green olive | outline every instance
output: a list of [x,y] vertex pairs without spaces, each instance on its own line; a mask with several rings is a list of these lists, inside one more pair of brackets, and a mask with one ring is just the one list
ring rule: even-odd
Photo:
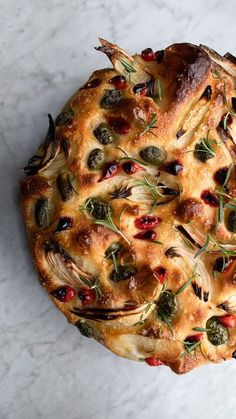
[[56,120],[56,124],[57,126],[61,126],[65,124],[71,119],[74,114],[74,112],[71,108],[68,112],[62,112],[57,116]]
[[98,220],[105,220],[108,214],[108,203],[101,199],[96,197],[92,197],[94,198],[90,198],[87,200],[85,205],[87,210],[91,216]]
[[205,163],[208,160],[214,157],[215,155],[215,153],[209,140],[205,139],[204,139],[200,141],[195,145],[194,154],[194,156],[199,160]]
[[88,155],[87,165],[90,170],[99,170],[105,161],[105,154],[103,151],[103,150],[96,148],[90,152],[89,157]]
[[236,212],[235,210],[233,210],[231,211],[230,212],[228,216],[227,223],[227,229],[231,232],[236,233]]
[[155,146],[147,146],[147,147],[141,150],[140,153],[141,158],[145,161],[149,163],[158,166],[165,162],[166,157],[166,153],[159,148]]
[[119,103],[122,98],[122,93],[120,90],[114,89],[110,89],[112,90],[106,90],[104,95],[102,98],[101,102],[101,106],[106,109],[109,109],[114,107]]
[[115,242],[113,243],[109,246],[105,252],[105,257],[108,259],[112,259],[112,255],[117,255],[121,249],[122,247],[122,246],[119,242]]
[[78,321],[75,325],[83,336],[90,338],[92,338],[94,335],[93,329],[86,323],[81,321]]
[[137,269],[133,266],[126,266],[120,265],[117,267],[117,271],[114,269],[111,273],[110,277],[112,281],[117,282],[124,280],[126,280],[133,276],[137,271]]
[[114,136],[109,126],[110,125],[104,124],[106,123],[102,123],[93,131],[94,135],[99,142],[104,145],[106,145],[112,143],[114,139]]
[[229,337],[227,328],[218,322],[216,317],[211,317],[211,318],[207,320],[206,326],[207,332],[207,336],[212,345],[216,346],[221,345],[227,342]]
[[36,223],[39,227],[43,227],[48,226],[48,199],[46,198],[41,198],[37,200],[35,207],[35,219]]
[[70,180],[69,175],[68,173],[60,173],[57,178],[57,186],[61,195],[61,197],[64,202],[70,200],[73,194],[73,188],[72,188]]
[[161,293],[161,294],[157,303],[157,314],[159,318],[165,317],[170,318],[176,313],[177,309],[177,302],[175,294],[170,290],[166,290]]

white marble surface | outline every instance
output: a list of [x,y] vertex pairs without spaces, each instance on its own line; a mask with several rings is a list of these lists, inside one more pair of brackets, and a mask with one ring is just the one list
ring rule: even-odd
[[0,360],[0,419],[126,419],[184,419],[204,417],[210,419],[236,418],[235,408],[236,362],[232,361],[216,366],[203,367],[184,376],[177,377],[166,368],[154,368],[120,359],[96,343],[80,336],[76,329],[67,325],[64,317],[53,306],[39,285],[29,256],[18,204],[18,181],[21,174],[20,169],[42,138],[46,129],[48,112],[56,115],[64,100],[85,80],[92,70],[108,65],[105,57],[94,50],[98,35],[117,42],[131,52],[138,51],[148,46],[158,49],[176,41],[187,41],[207,44],[222,53],[228,50],[236,55],[235,0],[177,0],[147,0],[143,1],[127,0],[83,0],[0,0],[0,92],[1,121],[0,126]]

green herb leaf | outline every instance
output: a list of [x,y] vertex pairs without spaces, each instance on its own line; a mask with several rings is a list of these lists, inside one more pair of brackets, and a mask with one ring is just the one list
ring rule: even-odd
[[133,68],[134,62],[132,65],[126,62],[125,60],[121,59],[120,58],[120,62],[127,72],[128,73],[134,73],[137,71]]
[[179,358],[182,358],[186,356],[186,355],[190,355],[196,351],[197,347],[199,347],[201,345],[201,341],[197,341],[199,342],[196,342],[188,346],[186,345],[189,343],[185,342],[186,348],[186,350],[179,355]]
[[161,102],[162,100],[162,84],[160,79],[158,79],[157,82],[157,87],[158,95]]
[[[152,116],[149,122],[147,122],[142,118],[139,117],[140,121],[141,119],[143,126],[144,124],[144,130],[140,133],[140,137],[141,136],[155,128],[156,128],[157,119],[157,115],[156,114],[152,114]],[[155,135],[154,133],[151,134]]]
[[206,332],[210,329],[199,327],[194,327],[192,330],[200,332]]
[[129,240],[127,238],[115,224],[112,218],[111,208],[109,206],[108,211],[107,218],[104,220],[99,220],[95,221],[95,224],[101,225],[113,231],[119,235],[129,244],[130,244]]

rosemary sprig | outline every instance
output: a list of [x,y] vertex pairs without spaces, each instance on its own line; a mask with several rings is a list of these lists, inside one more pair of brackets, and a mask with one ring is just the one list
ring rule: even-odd
[[95,293],[96,299],[100,297],[99,296],[103,295],[102,294],[101,289],[101,285],[99,279],[94,279],[94,280],[93,284],[92,282],[81,275],[79,275],[80,280],[91,289],[94,289]]
[[120,58],[122,59],[119,60],[122,65],[128,74],[133,73],[137,72],[136,71],[133,66],[134,66],[135,62],[132,64],[127,63],[124,59]]
[[160,177],[158,176],[153,183],[151,179],[150,181],[150,176],[146,176],[145,175],[144,180],[140,180],[135,183],[134,187],[144,187],[150,194],[153,199],[151,203],[152,208],[151,208],[150,212],[153,212],[157,205],[160,198],[164,198],[166,196],[160,191],[168,187],[164,186],[166,185],[159,184]]
[[148,303],[144,311],[141,315],[139,321],[134,324],[134,326],[136,326],[144,324],[148,319],[149,318],[145,317],[145,313],[146,315],[147,313],[150,309],[153,304],[155,304],[155,301],[152,301]]
[[185,344],[186,350],[179,355],[179,358],[182,358],[186,356],[187,355],[191,355],[196,352],[196,349],[201,345],[202,341],[198,341],[193,343],[187,342],[183,342],[184,346]]
[[109,229],[113,231],[119,235],[129,244],[130,244],[129,240],[127,238],[122,232],[115,224],[112,218],[112,214],[110,206],[108,209],[107,216],[105,220],[97,220],[96,219],[95,224],[101,225],[108,228]]
[[232,170],[234,165],[232,164],[231,164],[228,169],[223,185],[219,186],[221,187],[216,188],[215,192],[218,198],[219,204],[218,210],[217,213],[217,221],[216,228],[217,228],[219,224],[223,222],[224,212],[224,207],[229,204],[224,202],[224,198],[226,198],[235,202],[236,204],[236,199],[230,196],[227,192],[227,186]]
[[[229,259],[230,256],[234,256],[236,255],[236,251],[234,250],[229,250],[224,247],[224,246],[217,242],[217,240],[213,238],[211,234],[208,234],[205,242],[202,247],[198,250],[194,256],[194,258],[197,258],[200,254],[204,252],[208,254],[214,253],[217,252],[221,252],[226,259]],[[213,246],[209,249],[208,247],[210,243]]]
[[200,332],[206,332],[210,330],[210,329],[199,327],[194,327],[192,330]]
[[145,163],[142,161],[136,158],[129,156],[121,147],[117,146],[115,147],[120,150],[126,157],[124,157],[118,158],[118,161],[129,160],[136,162],[143,166],[147,166],[147,163]]
[[156,126],[157,120],[157,116],[156,114],[152,114],[152,116],[149,122],[145,121],[143,118],[139,117],[144,127],[144,130],[140,133],[140,137],[141,136],[150,131],[153,135],[155,135],[152,131],[152,129],[157,128]]
[[157,86],[158,96],[161,102],[162,100],[162,84],[160,79],[158,79],[157,82]]
[[224,79],[224,91],[223,95],[226,107],[227,107],[228,111],[225,116],[223,123],[223,126],[226,131],[227,127],[227,120],[230,114],[232,117],[236,117],[236,114],[229,104],[227,99],[226,88],[226,83]]
[[194,278],[195,280],[196,276],[199,276],[199,274],[195,272],[193,272],[193,273],[187,281],[175,292],[175,295],[180,295],[178,294],[182,293],[192,282]]
[[158,316],[163,323],[165,323],[168,328],[172,334],[173,336],[174,334],[174,333],[172,325],[170,320],[163,312],[159,312],[159,315]]

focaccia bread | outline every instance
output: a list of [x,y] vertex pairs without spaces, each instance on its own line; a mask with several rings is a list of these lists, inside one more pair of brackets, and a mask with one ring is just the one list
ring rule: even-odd
[[167,365],[177,373],[185,373],[199,365],[211,362],[219,362],[236,356],[236,185],[235,181],[236,137],[236,58],[228,53],[222,57],[209,48],[185,43],[172,45],[163,50],[155,52],[149,48],[132,57],[117,46],[101,39],[101,46],[96,49],[105,52],[114,67],[95,71],[84,86],[75,93],[55,119],[49,114],[49,127],[46,139],[24,169],[27,176],[21,183],[21,204],[30,246],[42,284],[55,304],[83,335],[94,338],[118,355],[152,365]]

